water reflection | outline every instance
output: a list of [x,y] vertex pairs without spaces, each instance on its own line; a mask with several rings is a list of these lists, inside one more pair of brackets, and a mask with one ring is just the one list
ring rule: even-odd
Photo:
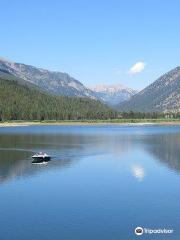
[[[122,159],[129,154],[133,154],[136,151],[149,153],[153,155],[155,159],[159,161],[169,168],[180,172],[180,163],[179,158],[180,154],[180,150],[179,146],[180,142],[180,133],[162,133],[153,132],[155,129],[147,128],[142,130],[140,127],[139,129],[127,128],[125,132],[124,129],[113,128],[109,129],[89,128],[84,130],[80,127],[80,131],[72,131],[72,129],[67,127],[68,129],[52,127],[41,127],[40,129],[34,128],[27,130],[29,128],[20,128],[7,131],[6,133],[2,131],[0,134],[0,183],[25,176],[29,176],[43,171],[47,171],[53,168],[57,168],[62,169],[70,166],[83,158],[88,156],[101,155],[105,156],[109,154],[113,157],[118,159],[118,165],[121,164]],[[52,161],[44,167],[40,168],[31,165],[31,155],[40,151],[44,151],[53,156]],[[130,166],[131,172],[136,180],[142,182],[146,175],[144,168],[142,163],[131,161]]]
[[[84,157],[88,156],[99,155],[105,152],[111,152],[114,147],[119,150],[117,152],[121,155],[125,152],[123,147],[117,143],[117,138],[111,141],[108,140],[106,136],[70,134],[63,134],[59,133],[52,135],[48,133],[44,134],[32,133],[34,134],[27,134],[16,132],[18,133],[7,133],[9,134],[1,133],[0,136],[0,182],[2,182],[13,179],[31,175],[42,171],[46,171],[55,168],[61,168],[69,167]],[[40,168],[32,167],[31,162],[31,154],[41,151],[46,152],[52,156],[52,160],[51,163],[41,169]],[[116,142],[114,146],[114,141]],[[125,145],[123,142],[123,146]]]
[[[168,170],[173,169],[179,173],[179,156],[180,128],[122,127],[48,127],[38,127],[5,129],[0,129],[0,182],[5,184],[0,185],[0,193],[1,197],[0,212],[1,238],[5,240],[16,239],[20,240],[29,239],[39,240],[62,239],[84,240],[134,239],[134,229],[138,226],[154,229],[161,228],[174,229],[174,239],[179,239],[180,235],[179,224],[180,209],[179,202],[180,196],[179,185],[180,175]],[[40,151],[46,152],[52,156],[52,160],[49,164],[31,165],[31,155]],[[162,235],[155,236],[155,239],[167,239]],[[147,240],[153,237],[147,234]]]
[[44,159],[45,160],[41,159],[42,160],[38,159],[34,159],[30,162],[33,164],[40,164],[41,165],[42,164],[47,165],[47,163],[51,162],[51,159],[46,160]]
[[[39,168],[36,166],[32,167],[32,163],[35,165],[35,160],[34,163],[30,157],[30,156],[29,152],[24,152],[16,150],[12,151],[8,151],[8,150],[4,151],[0,150],[0,184],[5,182],[6,181],[14,180],[17,178],[26,177],[39,173],[43,171],[46,171],[56,167],[57,168],[64,168],[68,167],[76,161],[78,160],[72,157],[68,157],[59,159],[53,159],[53,163],[51,164],[47,164],[49,165],[44,168]],[[48,165],[43,163],[42,166]]]
[[179,173],[180,171],[180,133],[170,133],[166,134],[161,134],[160,135],[156,134],[144,140],[144,142],[149,153],[153,155],[155,159],[156,159],[161,162],[164,166],[174,170]]
[[[63,168],[69,166],[78,160],[78,156],[85,154],[83,150],[82,144],[78,144],[79,140],[81,143],[81,139],[77,138],[73,145],[69,143],[73,141],[69,136],[59,136],[61,135],[54,136],[40,135],[18,134],[1,134],[0,137],[0,183],[6,181],[11,180],[25,176],[29,176],[38,172],[50,170],[52,168]],[[31,157],[32,154],[37,152],[41,150],[45,150],[53,156],[52,164],[48,164],[45,168],[39,168],[31,165],[32,160]]]
[[145,176],[145,171],[142,166],[136,165],[138,164],[133,164],[131,168],[132,172],[132,173],[137,180],[141,182],[144,178]]
[[[11,180],[25,176],[29,176],[36,173],[54,168],[61,168],[68,167],[83,158],[87,156],[91,156],[105,154],[113,154],[120,159],[126,154],[131,151],[132,145],[134,144],[132,140],[132,136],[128,135],[121,134],[119,135],[111,133],[109,134],[97,134],[97,132],[85,135],[76,133],[72,134],[64,134],[56,132],[56,134],[50,134],[52,129],[50,127],[50,131],[43,134],[38,132],[30,133],[22,133],[20,127],[19,132],[11,133],[13,132],[3,133],[0,134],[0,182]],[[32,167],[31,162],[31,154],[41,151],[46,152],[52,156],[52,160],[51,163],[41,169],[40,168]]]

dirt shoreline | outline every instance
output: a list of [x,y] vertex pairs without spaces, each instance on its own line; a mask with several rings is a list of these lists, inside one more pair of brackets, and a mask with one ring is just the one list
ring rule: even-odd
[[145,123],[147,122],[141,123],[108,123],[104,122],[100,123],[82,122],[59,122],[55,123],[37,122],[38,123],[30,122],[26,122],[18,123],[14,122],[10,123],[8,122],[6,123],[0,123],[0,127],[14,127],[37,126],[44,125],[61,126],[88,126],[92,125],[97,126],[95,125],[104,126],[108,125],[125,126],[151,126],[155,125],[164,126],[171,125],[180,126],[180,122],[156,122],[158,123],[151,122]]

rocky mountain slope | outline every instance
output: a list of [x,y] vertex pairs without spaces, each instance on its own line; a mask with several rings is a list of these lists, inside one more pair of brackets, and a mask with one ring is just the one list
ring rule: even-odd
[[12,75],[36,86],[40,89],[53,94],[56,95],[61,95],[73,97],[84,97],[93,99],[100,100],[96,93],[91,90],[86,88],[83,84],[69,75],[65,73],[62,73],[58,71],[51,71],[44,69],[20,63],[16,63],[2,58],[0,56],[0,73]]
[[105,102],[110,105],[115,105],[123,101],[128,99],[138,92],[138,91],[133,90],[125,86],[121,85],[98,85],[96,86],[87,86],[89,89],[97,93],[100,98]]
[[180,111],[180,67],[177,67],[162,76],[153,83],[137,94],[130,99],[117,105],[115,109],[122,111],[128,111],[132,110],[135,111],[150,112],[154,111],[159,112],[176,112]]

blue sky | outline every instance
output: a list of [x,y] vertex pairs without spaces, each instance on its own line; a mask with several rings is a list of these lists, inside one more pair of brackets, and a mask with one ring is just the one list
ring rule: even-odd
[[[125,0],[67,0],[35,1],[1,0],[0,15],[0,56],[17,62],[21,62],[51,70],[57,70],[68,73],[86,85],[109,84],[122,84],[137,89],[141,89],[147,86],[164,73],[179,65],[180,65],[180,16],[179,12],[180,6],[180,1],[176,0],[167,1],[157,0]],[[138,64],[133,68],[136,63]]]

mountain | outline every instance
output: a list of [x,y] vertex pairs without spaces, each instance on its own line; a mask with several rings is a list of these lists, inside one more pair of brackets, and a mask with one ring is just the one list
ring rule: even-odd
[[88,86],[86,87],[95,92],[96,92],[99,97],[105,102],[109,105],[115,105],[125,100],[126,100],[131,97],[139,91],[137,91],[133,90],[125,86],[121,85],[99,85],[95,86]]
[[100,100],[96,93],[87,88],[81,83],[66,73],[62,73],[58,71],[51,71],[44,69],[20,63],[16,63],[2,58],[0,56],[0,77],[2,73],[3,74],[10,75],[16,77],[22,81],[24,81],[29,84],[33,85],[38,88],[55,95],[65,96],[76,97],[85,97],[93,99]]
[[75,97],[59,96],[52,95],[35,89],[27,85],[24,85],[19,82],[12,80],[8,80],[0,78],[0,121],[15,120],[40,120],[38,121],[47,120],[67,120],[96,119],[106,119],[117,118],[117,112],[114,110],[98,101],[92,99]]
[[180,109],[180,67],[178,67],[174,69],[165,74],[159,78],[153,83],[144,89],[130,99],[117,105],[115,108],[120,111],[128,111],[133,110],[131,111],[153,112],[153,111],[160,112],[178,112]]

